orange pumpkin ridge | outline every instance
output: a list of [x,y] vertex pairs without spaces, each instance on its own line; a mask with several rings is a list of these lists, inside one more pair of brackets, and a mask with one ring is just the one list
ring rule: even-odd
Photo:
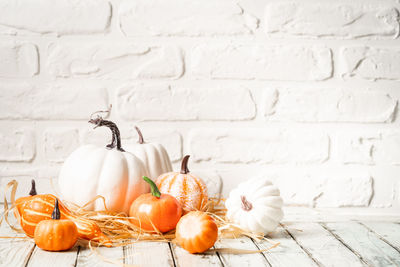
[[[41,195],[32,195],[27,197],[23,197],[16,200],[16,205],[15,214],[22,228],[28,237],[34,237],[35,229],[40,222],[44,220],[48,220],[51,216],[54,206],[53,202],[57,199],[54,195],[48,194]],[[63,203],[59,202],[59,208],[61,219],[67,219],[71,220],[75,223],[78,230],[78,237],[84,239],[91,240],[102,243],[106,246],[111,246],[111,242],[108,237],[104,235],[99,227],[96,223],[85,218],[74,215]],[[35,186],[34,180],[31,187]]]
[[152,180],[144,176],[143,179],[151,185],[151,193],[141,195],[132,203],[129,214],[131,223],[144,230],[154,232],[158,231],[161,232],[166,232],[175,229],[176,225],[181,217],[182,213],[182,209],[179,203],[173,196],[166,194],[161,194],[156,185]]
[[35,230],[34,235],[35,244],[40,248],[45,250],[52,251],[61,251],[70,249],[74,246],[78,238],[78,231],[75,223],[70,220],[65,219],[61,219],[61,216],[58,203],[58,199],[55,199],[54,209],[50,220],[43,220],[39,222]]
[[163,193],[169,194],[175,197],[181,205],[184,210],[184,213],[194,210],[203,210],[206,205],[208,200],[207,189],[205,183],[201,179],[190,173],[187,166],[188,160],[190,156],[187,155],[183,158],[180,172],[174,172],[166,173],[161,175],[157,178],[156,183],[160,191]]

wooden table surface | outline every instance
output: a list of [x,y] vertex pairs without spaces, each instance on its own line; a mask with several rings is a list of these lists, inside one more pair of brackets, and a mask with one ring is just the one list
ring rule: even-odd
[[[47,252],[40,249],[30,240],[0,238],[0,266],[119,266],[132,266],[237,266],[241,267],[248,266],[358,266],[400,266],[400,224],[396,222],[351,221],[341,222],[285,222],[269,238],[275,242],[280,242],[279,246],[267,252],[262,253],[237,255],[223,252],[215,252],[209,255],[191,255],[181,248],[171,243],[157,242],[140,242],[123,247],[111,248],[96,248],[96,252],[78,245],[68,252]],[[215,248],[231,248],[251,250],[268,248],[271,244],[266,241],[259,243],[249,238],[219,240],[215,245]],[[1,236],[17,235],[4,222],[0,228]],[[103,261],[104,258],[115,261],[115,264]]]

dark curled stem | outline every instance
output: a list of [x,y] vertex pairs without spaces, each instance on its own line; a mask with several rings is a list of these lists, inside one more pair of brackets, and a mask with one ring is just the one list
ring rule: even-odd
[[122,152],[126,152],[125,151],[121,146],[121,143],[120,132],[118,128],[114,122],[106,120],[103,120],[102,117],[98,116],[98,117],[94,119],[90,119],[88,122],[97,125],[93,128],[95,128],[103,126],[109,127],[112,133],[112,139],[111,143],[106,146],[107,148],[112,149],[116,148],[118,150]]
[[180,172],[181,174],[185,174],[189,173],[189,170],[187,166],[190,155],[187,155],[183,158],[181,166],[181,170]]

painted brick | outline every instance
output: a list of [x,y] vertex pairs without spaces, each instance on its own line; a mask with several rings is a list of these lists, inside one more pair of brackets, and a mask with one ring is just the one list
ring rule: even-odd
[[244,120],[254,118],[256,110],[250,91],[244,88],[231,88],[227,89],[223,88],[178,88],[166,86],[157,86],[151,87],[139,86],[121,87],[117,96],[118,112],[121,117],[127,120],[132,120],[136,119],[145,120]]
[[213,1],[215,0],[194,0],[189,2],[184,0],[171,0],[167,2],[162,0],[140,0],[136,1],[124,1],[121,5],[119,13],[120,26],[123,33],[127,36],[203,36],[251,34],[258,26],[258,19],[247,13],[241,8],[239,4],[233,1],[227,0]]
[[102,88],[88,88],[84,86],[48,85],[44,85],[40,87],[33,87],[23,83],[16,85],[4,84],[0,85],[1,94],[0,97],[0,119],[56,119],[60,120],[69,119],[82,119],[87,120],[93,111],[107,109],[108,105],[108,96],[106,90]]
[[290,179],[289,177],[277,179],[276,183],[280,190],[285,203],[289,205],[307,205],[313,207],[336,207],[359,206],[368,206],[373,195],[373,179],[367,175],[362,175],[354,176],[343,174],[335,174],[338,176],[330,175],[315,176],[313,175],[293,178],[293,175]]
[[56,128],[52,128],[46,130],[44,134],[44,153],[47,160],[51,162],[63,162],[79,145],[79,134],[77,129]]
[[373,155],[375,162],[379,164],[383,164],[400,165],[400,131],[392,131],[390,132],[384,132],[382,133],[380,142],[376,142],[375,147],[374,145]]
[[0,161],[7,162],[28,162],[34,159],[36,151],[35,135],[32,129],[23,128],[15,129],[16,128],[1,127],[0,134]]
[[49,33],[54,33],[59,35],[70,34],[84,34],[104,32],[110,23],[111,15],[111,6],[107,1],[99,0],[72,1],[66,0],[43,0],[34,2],[27,0],[21,0],[17,1],[11,0],[2,0],[0,3],[0,25],[8,28],[16,33],[20,32]]
[[189,139],[190,151],[196,161],[214,161],[224,163],[298,163],[321,163],[327,160],[329,156],[329,139],[325,134],[316,132],[297,130],[293,132],[263,128],[259,129],[255,128],[249,128],[245,129],[198,129],[191,131]]
[[22,43],[2,42],[0,45],[0,77],[9,78],[21,78],[30,77],[34,76],[39,73],[39,64],[38,51],[36,46],[32,44],[28,43]]
[[90,77],[103,78],[112,78],[134,79],[139,78],[143,79],[162,78],[179,78],[183,73],[183,61],[181,53],[179,49],[173,46],[139,46],[115,42],[113,43],[99,43],[95,44],[91,43],[68,43],[64,44],[56,43],[49,45],[47,66],[51,75],[64,78],[77,77],[86,78]]
[[198,78],[227,79],[250,79],[273,80],[302,81],[324,80],[332,77],[332,59],[330,49],[322,46],[314,46],[286,45],[276,46],[254,45],[199,45],[192,50],[190,60],[191,63],[189,68],[193,75]]
[[264,97],[265,106],[264,114],[268,119],[275,120],[292,120],[302,122],[359,122],[366,123],[389,122],[393,120],[396,111],[397,101],[388,94],[381,91],[361,91],[337,89],[328,88],[328,89],[308,89],[304,90],[298,89],[279,90],[279,101],[274,101],[274,96],[269,95],[272,93],[267,92]]
[[308,2],[304,1],[294,2],[288,2],[277,2],[267,5],[265,13],[265,29],[268,34],[274,34],[280,36],[287,36],[310,37],[319,38],[323,37],[334,38],[356,38],[365,37],[378,39],[379,38],[396,38],[399,33],[398,10],[387,2],[377,3],[373,4],[365,1],[354,1],[350,2],[346,1],[324,2],[316,1]]
[[400,80],[400,49],[394,48],[380,48],[364,46],[355,46],[353,47],[346,47],[341,50],[341,64],[343,68],[342,75],[345,79],[354,77],[355,78],[366,80]]
[[381,135],[378,133],[370,133],[350,132],[346,131],[338,134],[332,141],[332,145],[337,152],[337,157],[340,162],[346,164],[367,164],[369,165],[374,164],[374,147],[377,141],[381,140]]

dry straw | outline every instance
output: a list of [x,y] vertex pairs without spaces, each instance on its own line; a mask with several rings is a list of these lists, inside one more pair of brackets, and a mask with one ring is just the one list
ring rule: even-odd
[[[133,217],[129,217],[122,213],[117,213],[106,210],[100,211],[89,211],[84,209],[94,202],[99,200],[103,201],[105,207],[105,199],[101,196],[97,196],[82,207],[72,203],[64,201],[62,202],[76,215],[94,221],[100,227],[104,234],[108,236],[112,242],[112,247],[124,246],[141,241],[175,242],[175,230],[164,233],[159,232],[153,225],[154,231],[147,231],[140,228],[131,223],[128,219],[134,219]],[[238,238],[242,236],[246,236],[259,241],[264,240],[272,244],[271,246],[262,250],[247,250],[228,248],[212,249],[205,253],[214,253],[216,252],[238,254],[248,254],[264,252],[276,247],[280,243],[275,243],[265,237],[263,234],[250,232],[233,223],[228,221],[225,217],[226,211],[224,204],[224,199],[210,198],[204,207],[203,211],[209,214],[215,221],[218,227],[219,235],[220,239]],[[5,188],[4,201],[4,211],[0,220],[0,226],[3,220],[17,233],[23,233],[22,229],[16,227],[9,222],[8,218],[10,212],[12,213],[14,208],[15,198],[18,182],[14,180],[7,184]],[[95,242],[89,242],[88,247],[102,258],[105,258],[99,254],[92,245]],[[6,196],[11,187],[10,197],[11,207],[8,203]],[[0,238],[21,238],[20,236],[14,237],[0,236]],[[98,246],[103,244],[96,244]]]

